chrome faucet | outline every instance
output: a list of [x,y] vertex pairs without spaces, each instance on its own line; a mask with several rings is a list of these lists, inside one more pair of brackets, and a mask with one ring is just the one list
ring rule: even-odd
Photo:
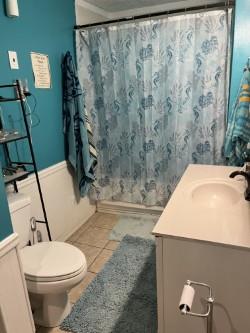
[[245,171],[236,171],[232,172],[229,176],[230,178],[234,178],[239,175],[244,176],[247,182],[247,187],[244,195],[245,199],[245,200],[250,201],[250,163],[248,162],[244,165]]

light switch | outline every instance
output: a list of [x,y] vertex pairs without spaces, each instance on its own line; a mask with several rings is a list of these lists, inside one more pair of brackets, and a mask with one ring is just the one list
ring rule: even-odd
[[9,57],[10,68],[13,69],[19,69],[18,61],[17,57],[17,53],[14,51],[8,51]]

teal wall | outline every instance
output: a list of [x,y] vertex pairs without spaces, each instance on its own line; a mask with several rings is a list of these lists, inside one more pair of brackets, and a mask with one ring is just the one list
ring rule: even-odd
[[[4,9],[4,1],[0,0],[0,84],[8,83],[17,78],[27,78],[29,82],[29,87],[32,93],[36,96],[38,104],[37,111],[41,121],[40,125],[33,129],[32,133],[35,152],[39,169],[42,169],[64,160],[64,148],[62,128],[62,105],[61,82],[61,71],[60,66],[62,54],[67,50],[74,52],[73,41],[73,26],[75,23],[74,0],[44,0],[40,1],[34,0],[19,0],[20,17],[12,19],[5,16]],[[236,0],[235,30],[232,65],[232,75],[230,93],[230,109],[236,97],[242,74],[242,70],[250,54],[250,41],[249,37],[250,25],[250,0]],[[52,78],[52,89],[48,90],[34,88],[33,77],[30,58],[30,51],[48,54],[49,56]],[[12,232],[2,177],[0,173],[0,240]],[[10,70],[7,55],[7,50],[12,50],[17,51],[20,69],[18,70]]]
[[246,66],[247,60],[250,56],[250,39],[249,35],[250,29],[250,0],[236,0],[235,19],[233,50],[232,67],[231,77],[230,100],[229,112],[231,112],[233,106],[236,99],[240,84],[243,72],[243,68]]
[[[17,18],[8,18],[5,14],[4,0],[0,0],[0,84],[9,83],[18,78],[28,78],[30,91],[37,97],[37,113],[40,118],[40,125],[36,127],[32,130],[33,141],[37,163],[40,170],[57,163],[65,159],[64,152],[64,145],[62,125],[62,104],[61,81],[61,62],[62,54],[69,50],[74,53],[73,32],[73,27],[75,23],[75,19],[74,0],[44,0],[40,1],[34,0],[18,0],[20,16]],[[50,63],[52,78],[52,89],[35,89],[31,65],[30,54],[31,51],[48,54]],[[17,52],[20,70],[10,70],[7,53],[8,50],[13,50]],[[9,105],[2,105],[5,113],[9,113]],[[7,126],[11,127],[11,121],[9,124],[7,116],[5,122]],[[13,113],[14,120],[19,119],[18,115]],[[31,107],[34,101],[29,97]],[[33,122],[36,123],[36,118],[34,117]],[[17,105],[12,108],[18,109]],[[19,126],[15,123],[15,127]]]
[[12,233],[12,228],[10,216],[7,202],[3,180],[2,174],[0,172],[0,241]]
[[[65,159],[62,120],[61,64],[62,54],[69,50],[74,53],[73,32],[73,27],[75,24],[75,19],[74,0],[44,0],[40,1],[34,0],[18,0],[20,16],[17,18],[8,18],[5,14],[4,0],[0,0],[0,84],[10,83],[15,79],[27,78],[29,83],[29,89],[36,96],[37,102],[37,113],[40,119],[40,124],[32,130],[33,143],[37,162],[39,170],[43,169],[59,162]],[[48,54],[50,63],[52,79],[52,89],[35,89],[31,65],[30,54],[31,51],[41,53]],[[1,171],[0,174],[0,240],[12,232],[11,225]],[[19,120],[18,105],[2,104],[4,117],[6,127],[12,127],[12,121],[9,121],[8,114],[11,114],[14,122],[14,127],[18,127]],[[7,50],[12,50],[17,52],[20,70],[11,70],[9,66]],[[22,157],[27,154],[25,146],[19,144]],[[29,98],[30,104],[32,106],[32,98]],[[0,96],[8,92],[0,92]],[[35,116],[32,122],[36,123]]]

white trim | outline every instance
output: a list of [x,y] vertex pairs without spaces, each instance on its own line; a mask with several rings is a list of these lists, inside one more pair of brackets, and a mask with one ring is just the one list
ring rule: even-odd
[[7,237],[3,240],[0,243],[0,258],[10,251],[14,248],[18,246],[19,242],[18,234],[16,233],[12,233],[11,235]]
[[137,215],[151,215],[160,216],[163,211],[164,208],[156,207],[148,207],[141,205],[120,202],[100,201],[101,202],[97,202],[97,212],[106,213],[116,214]]
[[[47,168],[40,171],[39,172],[39,180],[45,179],[46,178],[63,169],[67,168],[68,165],[66,161],[62,161],[52,166]],[[22,181],[18,182],[18,188],[20,188],[20,189],[28,186],[36,182],[35,174],[34,173]]]
[[[15,251],[16,258],[17,258],[18,270],[20,274],[21,275],[17,277],[15,274],[15,279],[21,279],[21,282],[24,295],[25,302],[24,304],[24,300],[21,300],[24,305],[25,303],[26,307],[26,314],[29,318],[30,326],[26,321],[27,327],[31,327],[30,328],[29,332],[35,332],[35,327],[31,310],[26,283],[25,279],[22,265],[19,250],[18,248],[19,244],[19,238],[17,233],[13,233],[0,242],[0,258],[1,258],[6,255],[11,251]],[[14,269],[13,264],[15,263],[10,261],[9,265],[12,265],[12,270]],[[0,317],[4,322],[4,317],[2,312]],[[3,322],[4,327],[8,327],[4,324],[9,324]],[[17,280],[13,279],[12,283]],[[10,283],[7,280],[6,283]],[[10,318],[10,315],[7,316]],[[16,269],[17,267],[15,267],[15,271]],[[24,311],[24,309],[21,310]],[[20,298],[19,301],[20,303]],[[3,310],[5,309],[0,309]]]
[[79,6],[87,9],[91,11],[96,14],[100,15],[109,19],[113,18],[113,15],[107,11],[104,10],[83,0],[76,0],[76,6]]
[[[43,170],[39,171],[39,178],[41,185],[44,200],[48,217],[49,225],[53,240],[58,240],[63,241],[67,238],[93,215],[96,210],[95,204],[90,203],[89,199],[87,196],[83,198],[78,197],[75,191],[77,186],[69,165],[65,160],[59,163]],[[43,219],[43,215],[36,182],[35,174],[29,175],[29,177],[22,181],[18,182],[18,188],[20,192],[26,194],[31,198],[31,216],[34,216],[38,219]],[[47,240],[47,232],[44,224],[38,224],[38,229],[42,232],[43,240]],[[9,185],[6,192],[13,192],[13,185]]]
[[[34,321],[31,308],[30,301],[27,288],[25,277],[21,260],[19,249],[17,243],[16,249],[16,253],[18,260],[19,268],[21,275],[22,282],[25,295],[26,302],[28,309],[27,308],[29,316],[32,327],[33,332],[37,331],[36,330]],[[17,238],[19,244],[19,240],[17,236]],[[18,234],[13,234],[16,235]]]

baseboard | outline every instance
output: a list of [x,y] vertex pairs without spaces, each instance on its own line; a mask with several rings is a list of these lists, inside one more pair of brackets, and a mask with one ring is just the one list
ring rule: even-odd
[[120,202],[100,201],[101,202],[97,202],[97,210],[98,212],[114,214],[138,215],[150,215],[159,216],[163,213],[163,208],[159,207],[148,207],[141,205]]

